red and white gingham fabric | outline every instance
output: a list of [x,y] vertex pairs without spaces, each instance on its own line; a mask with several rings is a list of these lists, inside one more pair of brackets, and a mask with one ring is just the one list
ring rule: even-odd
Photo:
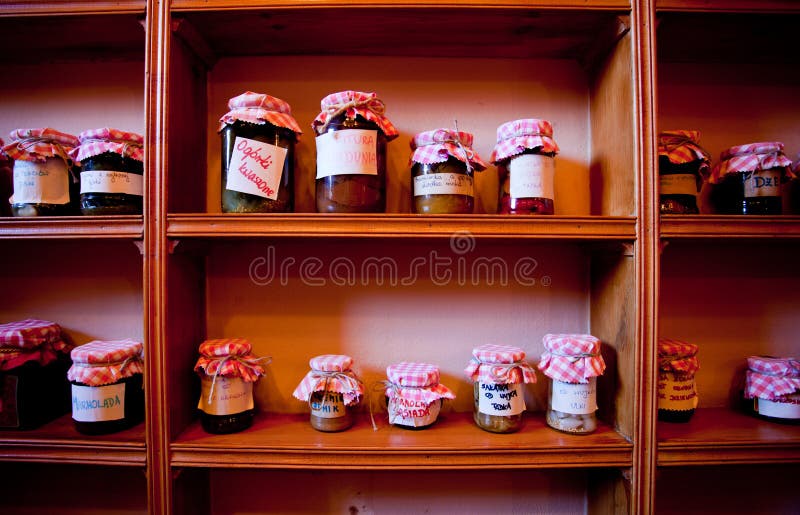
[[538,119],[521,119],[504,123],[497,128],[497,142],[492,153],[490,160],[494,165],[502,161],[523,152],[527,149],[535,150],[539,148],[542,153],[559,153],[559,148],[553,138],[553,128],[549,121]]
[[412,163],[432,164],[445,162],[451,156],[466,164],[468,162],[473,169],[480,171],[485,169],[486,165],[477,153],[472,149],[473,137],[470,133],[441,128],[416,134],[412,139],[410,144],[413,151],[410,161]]
[[665,371],[679,372],[687,374],[694,374],[699,368],[699,363],[696,356],[698,349],[697,345],[692,344],[678,340],[663,338],[659,338],[657,350],[660,370]]
[[699,131],[678,130],[661,132],[658,137],[658,155],[667,157],[670,162],[676,164],[684,164],[699,160],[703,162],[700,167],[700,173],[704,175],[708,174],[710,167],[710,154],[699,145]]
[[3,149],[5,145],[4,139],[0,138],[0,169],[5,168],[9,168],[13,160],[7,155]]
[[600,352],[601,341],[595,337],[587,334],[546,334],[543,338],[543,343],[546,350],[542,355],[538,368],[547,376],[558,381],[572,383],[588,383],[589,378],[602,375],[605,369],[605,364]]
[[51,128],[38,128],[34,129],[16,129],[10,133],[11,142],[2,148],[12,158],[16,160],[45,162],[47,158],[60,157],[66,161],[70,161],[69,152],[79,145],[79,140],[75,136],[57,131]]
[[238,338],[230,339],[215,339],[204,341],[198,349],[201,355],[196,364],[194,369],[197,373],[202,370],[207,375],[212,376],[221,375],[225,377],[240,377],[247,382],[254,382],[266,372],[259,363],[266,358],[258,358],[251,353],[253,347],[247,340]]
[[84,345],[74,348],[71,353],[73,364],[69,370],[67,376],[69,380],[85,384],[89,386],[99,386],[114,383],[124,378],[143,373],[143,343],[129,339],[113,341],[93,341]]
[[66,353],[70,346],[63,340],[60,326],[52,322],[35,319],[28,319],[4,324],[0,324],[0,371],[12,370],[30,361],[36,361],[45,366],[57,358],[57,353]]
[[523,361],[525,357],[524,350],[513,346],[490,344],[486,344],[473,349],[473,358],[465,370],[465,374],[473,380],[485,383],[510,384],[527,383],[536,383],[535,369],[528,363]]
[[391,399],[400,398],[409,401],[429,404],[439,399],[454,399],[455,395],[450,389],[439,383],[440,376],[438,367],[432,364],[408,362],[402,362],[388,366],[386,371],[388,379],[386,386],[386,395]]
[[779,142],[761,142],[732,147],[722,152],[720,156],[720,161],[713,169],[710,182],[717,183],[725,174],[733,172],[747,172],[762,169],[783,168],[785,174],[791,174],[791,160],[784,153],[784,144]]
[[99,128],[83,131],[79,136],[80,145],[69,153],[73,160],[79,163],[85,159],[107,152],[115,153],[140,162],[145,158],[143,149],[144,137],[138,134],[111,128]]
[[355,404],[364,394],[364,385],[355,375],[351,369],[353,361],[350,356],[342,355],[320,355],[309,360],[311,369],[294,391],[293,396],[299,400],[308,402],[312,393],[320,391],[333,391],[343,395],[345,405]]
[[353,119],[358,115],[379,126],[389,142],[400,134],[392,123],[384,116],[385,110],[385,105],[374,92],[362,92],[349,90],[330,94],[321,100],[321,111],[312,123],[312,127],[318,135],[324,133],[330,120],[341,114],[345,114],[346,118]]
[[261,125],[269,123],[277,127],[289,129],[298,135],[303,133],[300,127],[291,114],[291,108],[289,104],[281,99],[265,94],[248,91],[233,98],[228,101],[229,112],[221,117],[219,131],[228,125],[238,121]]
[[745,398],[750,399],[756,397],[769,400],[775,400],[785,395],[792,394],[800,389],[800,361],[793,358],[778,358],[762,356],[752,356],[747,358],[748,370],[746,374]]

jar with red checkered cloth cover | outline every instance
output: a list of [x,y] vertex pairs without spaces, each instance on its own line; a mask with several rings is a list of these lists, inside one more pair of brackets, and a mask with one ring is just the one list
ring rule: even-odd
[[497,130],[497,141],[490,160],[498,166],[500,189],[499,195],[500,203],[498,213],[503,214],[542,215],[554,215],[554,195],[555,155],[560,151],[553,137],[553,128],[549,121],[538,119],[520,119],[501,124]]
[[77,203],[79,192],[79,170],[68,153],[80,144],[76,137],[50,128],[37,128],[35,129],[16,129],[9,134],[11,142],[3,147],[6,154],[14,160],[13,173],[13,186],[14,192],[10,200],[12,215],[17,216],[57,216],[78,214]]
[[761,417],[772,421],[796,424],[800,423],[800,361],[794,358],[787,358],[763,356],[752,356],[747,358],[748,369],[746,375],[744,395],[746,399],[752,399],[752,410]]
[[76,429],[82,433],[92,435],[107,434],[130,428],[142,422],[144,418],[143,363],[143,343],[129,339],[112,341],[93,341],[73,349],[71,353],[73,364],[67,375],[72,384],[72,416]]
[[5,144],[1,137],[0,139],[0,216],[11,216],[11,212],[9,200],[13,192],[13,160],[1,149]]
[[695,382],[695,374],[699,367],[699,363],[696,355],[698,350],[696,345],[678,340],[663,338],[659,338],[657,353],[659,366],[659,372],[657,392],[658,419],[667,422],[688,422],[693,415],[698,404],[698,399]]
[[352,371],[353,359],[346,355],[321,355],[311,359],[309,363],[311,369],[306,375],[293,393],[294,397],[309,404],[310,410],[310,423],[315,430],[326,432],[337,432],[347,429],[352,426],[355,420],[355,412],[365,392],[363,384]]
[[259,358],[252,354],[252,346],[247,340],[238,338],[216,339],[204,341],[199,348],[200,356],[194,369],[201,377],[201,395],[198,404],[202,427],[208,433],[223,434],[241,431],[251,426],[254,418],[255,408],[253,397],[253,385],[265,372],[262,364],[268,364],[271,358]]
[[316,209],[322,213],[372,213],[385,211],[386,193],[386,144],[400,134],[385,115],[385,105],[374,92],[347,91],[332,93],[321,100],[321,111],[311,125],[316,133],[317,166],[316,171]]
[[0,429],[34,429],[69,412],[70,400],[70,388],[66,376],[70,363],[68,355],[71,346],[65,342],[60,326],[52,322],[35,319],[0,324]]
[[700,132],[696,131],[676,130],[660,132],[658,139],[660,197],[660,213],[665,214],[699,214],[697,195],[700,191],[704,180],[710,173],[710,155],[698,144]]
[[455,395],[450,389],[440,383],[439,368],[433,364],[409,362],[401,362],[387,367],[387,380],[384,384],[388,403],[388,410],[389,422],[402,428],[419,429],[428,427],[436,421],[441,409],[443,399],[454,399]]
[[484,170],[486,167],[479,155],[472,149],[473,137],[470,133],[443,128],[416,134],[411,141],[412,155],[410,160],[412,181],[413,204],[414,212],[421,214],[472,214],[474,206],[474,195],[473,172]]
[[222,147],[221,165],[222,189],[221,207],[223,213],[293,212],[295,146],[297,139],[302,132],[298,124],[291,114],[291,107],[287,102],[266,94],[248,91],[228,100],[229,111],[221,117],[219,131],[221,135]]
[[605,369],[605,363],[600,353],[601,341],[595,337],[587,334],[548,334],[543,337],[544,350],[538,368],[552,380],[549,389],[546,419],[549,426],[561,431],[578,434],[587,434],[595,431],[597,426],[596,377],[602,375]]

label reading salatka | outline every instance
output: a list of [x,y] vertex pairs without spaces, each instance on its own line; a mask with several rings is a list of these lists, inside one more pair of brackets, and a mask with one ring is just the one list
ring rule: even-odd
[[420,401],[407,400],[402,398],[390,399],[388,404],[389,420],[390,424],[394,424],[414,427],[427,426],[434,422],[438,417],[441,407],[441,401],[437,400],[430,404],[426,404]]
[[287,153],[287,149],[259,141],[240,137],[236,137],[232,154],[230,159],[225,189],[250,194],[273,200],[277,199],[282,174]]
[[38,162],[16,160],[13,170],[14,194],[10,199],[10,203],[29,204],[69,204],[69,174],[66,163],[58,158],[49,158],[44,163]]
[[525,404],[522,385],[518,383],[512,384],[507,384],[487,383],[479,382],[479,400],[478,404],[480,413],[491,415],[508,416],[517,415],[521,413],[525,410]]
[[745,180],[744,189],[744,195],[746,198],[774,196],[780,196],[780,187],[782,175],[781,169],[772,169],[766,170],[758,170],[749,174]]
[[335,175],[352,175],[356,174],[371,175],[377,175],[378,171],[377,162],[377,130],[348,129],[328,132],[316,137],[317,161],[317,179]]
[[143,176],[136,174],[118,171],[91,170],[93,171],[84,171],[80,173],[81,183],[80,193],[106,193],[125,194],[139,196],[143,196]]
[[414,177],[414,196],[447,194],[473,196],[473,178],[463,174],[447,173],[433,173]]
[[553,380],[552,387],[551,408],[556,411],[572,414],[581,415],[594,413],[597,409],[596,398],[596,378],[592,377],[587,384],[577,384],[569,383]]
[[696,177],[692,174],[673,174],[669,175],[659,175],[660,189],[660,194],[665,195],[686,195],[697,196],[697,182]]
[[[216,381],[211,377],[206,376],[201,379],[201,396],[197,408],[210,415],[234,415],[254,408],[252,389],[253,383],[244,381],[241,377],[228,378],[220,375],[216,377]],[[213,395],[209,397],[213,383]]]
[[758,413],[764,416],[786,419],[800,419],[800,394],[791,394],[780,397],[778,400],[757,399],[757,409]]
[[554,199],[554,159],[548,156],[536,154],[521,154],[511,159],[508,165],[510,181],[510,194],[512,198],[539,198]]
[[336,392],[327,392],[321,392],[321,395],[315,394],[312,398],[310,405],[312,415],[323,418],[337,418],[345,416],[346,410],[343,394]]
[[660,373],[658,381],[658,408],[667,410],[686,411],[697,408],[698,403],[698,398],[695,387],[695,382],[693,377],[685,374],[667,373]]
[[92,386],[72,385],[72,418],[79,422],[92,422],[120,420],[124,418],[125,408],[125,382],[111,385],[99,386]]

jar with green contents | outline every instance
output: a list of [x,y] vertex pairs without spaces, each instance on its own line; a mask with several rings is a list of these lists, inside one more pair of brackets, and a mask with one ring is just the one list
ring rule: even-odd
[[708,177],[710,170],[710,156],[699,144],[699,131],[676,130],[660,132],[658,140],[660,199],[660,214],[698,214],[699,210],[697,200],[697,196],[701,189],[704,179]]
[[294,398],[308,403],[310,410],[310,424],[314,429],[324,432],[336,432],[345,430],[352,426],[355,420],[355,412],[365,393],[364,385],[356,376],[352,370],[353,360],[349,355],[321,355],[311,359],[309,364],[311,368],[293,393]]
[[472,214],[474,207],[474,192],[473,171],[483,171],[486,167],[480,157],[472,148],[473,136],[469,133],[442,128],[436,130],[419,133],[412,138],[411,174],[412,178],[413,208],[416,214]]
[[228,100],[229,111],[221,117],[219,130],[222,143],[222,196],[221,205],[223,213],[251,213],[292,212],[294,203],[294,175],[295,145],[301,130],[291,113],[291,107],[284,100],[268,95],[249,91]]

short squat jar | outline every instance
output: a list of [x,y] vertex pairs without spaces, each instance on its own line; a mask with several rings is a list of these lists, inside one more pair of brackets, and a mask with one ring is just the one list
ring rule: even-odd
[[443,399],[454,399],[455,395],[451,390],[439,382],[440,376],[438,366],[426,363],[401,362],[387,367],[387,374],[386,391],[389,423],[398,427],[408,429],[424,429],[435,423],[441,410]]
[[89,435],[109,434],[130,428],[144,421],[143,358],[143,343],[132,340],[120,340],[118,341],[94,341],[73,349],[71,353],[73,364],[68,373],[68,378],[72,385],[72,416],[76,430],[81,433]]
[[699,214],[697,196],[710,169],[710,156],[699,144],[699,131],[676,130],[659,133],[658,148],[659,160],[660,210],[661,214]]
[[326,96],[321,102],[321,111],[312,124],[316,134],[316,210],[321,213],[381,213],[385,211],[386,201],[386,155],[387,143],[398,136],[397,130],[384,115],[385,106],[375,93],[352,91],[343,91]]
[[697,357],[698,346],[674,339],[660,338],[658,344],[658,355],[659,371],[657,387],[657,398],[658,420],[666,422],[684,423],[689,421],[694,414],[699,402],[695,382],[695,375],[700,366]]
[[351,369],[353,362],[351,356],[341,355],[321,355],[311,359],[309,364],[311,368],[293,393],[294,398],[308,403],[310,410],[310,423],[313,428],[322,432],[339,432],[349,428],[354,424],[356,411],[364,394],[364,386]]
[[474,382],[474,402],[473,417],[476,424],[480,428],[492,433],[511,433],[520,430],[524,423],[523,416],[526,408],[524,396],[526,383],[536,383],[535,372],[531,365],[524,361],[525,353],[522,349],[513,346],[486,344],[473,349],[471,362],[465,370],[466,375]]
[[490,160],[498,167],[500,188],[498,213],[514,215],[554,215],[554,199],[555,157],[559,149],[553,138],[553,127],[548,121],[539,119],[521,119],[505,123],[497,128],[497,141]]
[[253,213],[292,212],[294,203],[294,178],[295,144],[302,130],[292,116],[289,104],[277,97],[249,91],[228,100],[229,111],[220,118],[220,130],[222,149],[221,162],[222,192],[221,207],[223,213]]
[[787,424],[800,424],[800,362],[793,358],[785,358],[765,356],[752,356],[747,358],[747,369],[744,395],[750,404],[752,413],[766,420]]

